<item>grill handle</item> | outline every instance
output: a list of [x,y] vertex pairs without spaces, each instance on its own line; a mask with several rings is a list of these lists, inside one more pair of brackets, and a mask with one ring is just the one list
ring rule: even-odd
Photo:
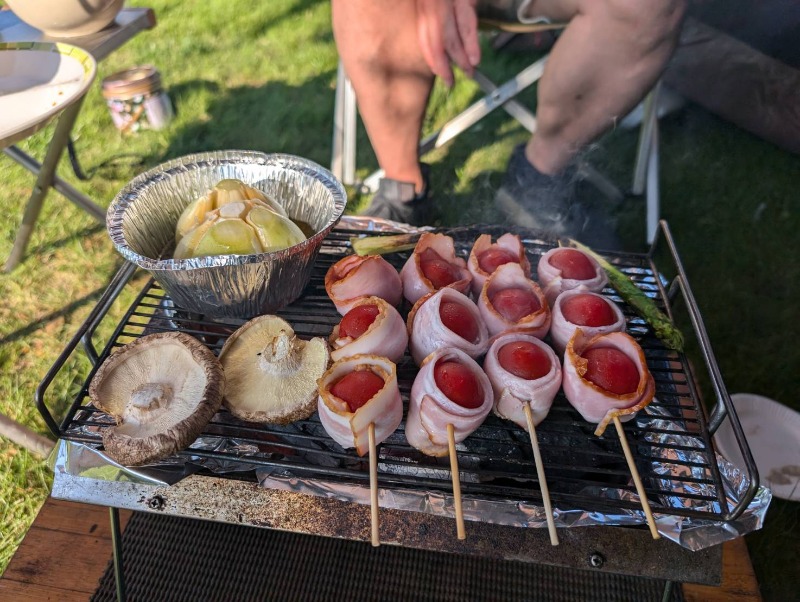
[[[35,393],[35,399],[37,408],[51,432],[57,437],[61,437],[64,424],[59,425],[46,405],[45,398],[47,390],[56,376],[82,340],[84,336],[90,329],[96,328],[96,322],[104,317],[110,307],[136,270],[136,265],[126,261],[113,277],[105,291],[86,319],[65,348],[63,350],[37,387]],[[89,353],[90,360],[94,368],[96,368],[96,353],[94,360]],[[68,418],[74,407],[67,414]]]
[[[714,391],[716,402],[711,412],[708,424],[708,431],[712,437],[727,416],[729,419],[740,451],[746,465],[747,473],[750,478],[747,494],[742,497],[742,502],[732,511],[731,520],[737,518],[744,510],[759,488],[759,474],[740,422],[722,378],[704,323],[681,261],[670,230],[665,220],[661,220],[659,224],[661,233],[666,241],[677,271],[676,281],[681,292],[702,352],[704,362],[707,368]],[[653,242],[653,249],[658,241]]]

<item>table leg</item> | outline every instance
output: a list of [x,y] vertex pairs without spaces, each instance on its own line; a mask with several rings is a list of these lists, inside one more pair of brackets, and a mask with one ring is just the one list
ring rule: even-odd
[[40,170],[32,193],[29,199],[10,255],[5,265],[5,271],[10,272],[19,264],[25,252],[45,199],[49,190],[52,186],[56,168],[68,141],[73,126],[82,105],[83,97],[64,110],[59,119]]
[[117,597],[119,602],[124,602],[126,598],[126,592],[125,588],[122,552],[121,532],[120,525],[119,509],[115,507],[109,507],[112,539],[113,553],[113,563]]

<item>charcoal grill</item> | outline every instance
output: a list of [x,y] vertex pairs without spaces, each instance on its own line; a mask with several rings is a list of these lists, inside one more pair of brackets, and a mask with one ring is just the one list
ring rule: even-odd
[[[402,428],[379,446],[379,485],[394,495],[427,492],[442,512],[409,512],[381,506],[381,540],[406,546],[570,566],[668,579],[713,583],[719,580],[719,549],[689,552],[668,541],[652,541],[644,529],[605,528],[563,529],[562,545],[550,549],[544,529],[523,529],[480,521],[482,503],[534,508],[541,506],[542,498],[527,432],[491,414],[484,424],[458,448],[462,493],[469,520],[467,541],[455,539],[448,459],[429,458],[407,445]],[[316,415],[286,427],[248,424],[222,409],[195,445],[179,454],[193,474],[172,485],[114,482],[56,474],[53,497],[120,507],[354,539],[369,540],[369,507],[333,499],[338,486],[369,488],[369,460],[341,448],[327,436]],[[668,228],[665,223],[648,254],[613,253],[607,257],[635,281],[666,313],[686,316],[686,336],[700,347],[704,370],[717,399],[707,415],[687,356],[666,348],[611,288],[603,292],[626,313],[629,333],[640,342],[656,382],[656,401],[624,426],[654,514],[729,522],[741,515],[759,488],[757,471],[720,376],[708,339]],[[114,349],[150,332],[181,331],[197,337],[216,352],[242,322],[210,320],[177,308],[154,280],[148,280],[102,347],[96,343],[112,305],[129,283],[135,267],[127,264],[116,276],[97,305],[36,390],[37,406],[51,430],[62,439],[102,450],[101,432],[110,422],[104,413],[88,405],[87,387],[96,369]],[[621,446],[612,428],[600,439],[560,393],[545,421],[537,429],[553,506],[563,510],[578,509],[597,515],[641,512]],[[323,289],[327,268],[351,251],[349,239],[364,232],[338,228],[326,239],[303,297],[279,313],[301,337],[328,336],[340,317]],[[742,450],[749,486],[746,494],[733,504],[726,496],[711,437],[724,419],[730,419]],[[94,368],[59,418],[54,415],[51,384],[80,345]],[[315,497],[257,486],[257,474],[287,475],[318,486]],[[443,230],[455,238],[457,251],[465,257],[480,232],[498,236],[508,230],[492,226]],[[520,230],[532,266],[553,244]],[[416,368],[408,355],[397,364],[401,392],[406,403]],[[400,269],[409,253],[394,253],[386,258]],[[174,463],[164,462],[164,471],[174,469]],[[668,473],[653,466],[672,465]]]

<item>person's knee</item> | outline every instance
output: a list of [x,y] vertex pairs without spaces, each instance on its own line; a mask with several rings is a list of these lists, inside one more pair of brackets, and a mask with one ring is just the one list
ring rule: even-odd
[[602,10],[610,21],[622,31],[630,34],[624,37],[630,41],[632,52],[646,54],[661,49],[665,44],[671,46],[673,41],[677,38],[678,32],[686,7],[686,0],[648,0],[644,2],[640,0],[593,0],[592,7],[594,11]]

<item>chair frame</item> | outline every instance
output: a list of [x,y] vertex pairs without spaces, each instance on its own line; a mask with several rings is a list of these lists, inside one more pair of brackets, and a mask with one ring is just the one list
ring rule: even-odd
[[[514,99],[520,93],[541,79],[547,59],[545,55],[499,86],[479,70],[475,70],[473,78],[485,95],[451,119],[438,130],[422,139],[419,149],[420,158],[432,150],[443,146],[498,108],[502,108],[532,134],[536,131],[537,122],[535,114]],[[384,174],[383,169],[373,172],[360,183],[356,181],[356,152],[357,104],[354,90],[340,60],[338,68],[335,100],[331,172],[346,185],[358,184],[373,193]],[[658,131],[657,115],[659,83],[652,89],[643,102],[643,112],[631,190],[633,195],[646,195],[646,241],[652,244],[658,225],[660,210]],[[580,161],[578,167],[579,176],[590,181],[607,198],[619,202],[625,197],[616,185],[585,161]]]

